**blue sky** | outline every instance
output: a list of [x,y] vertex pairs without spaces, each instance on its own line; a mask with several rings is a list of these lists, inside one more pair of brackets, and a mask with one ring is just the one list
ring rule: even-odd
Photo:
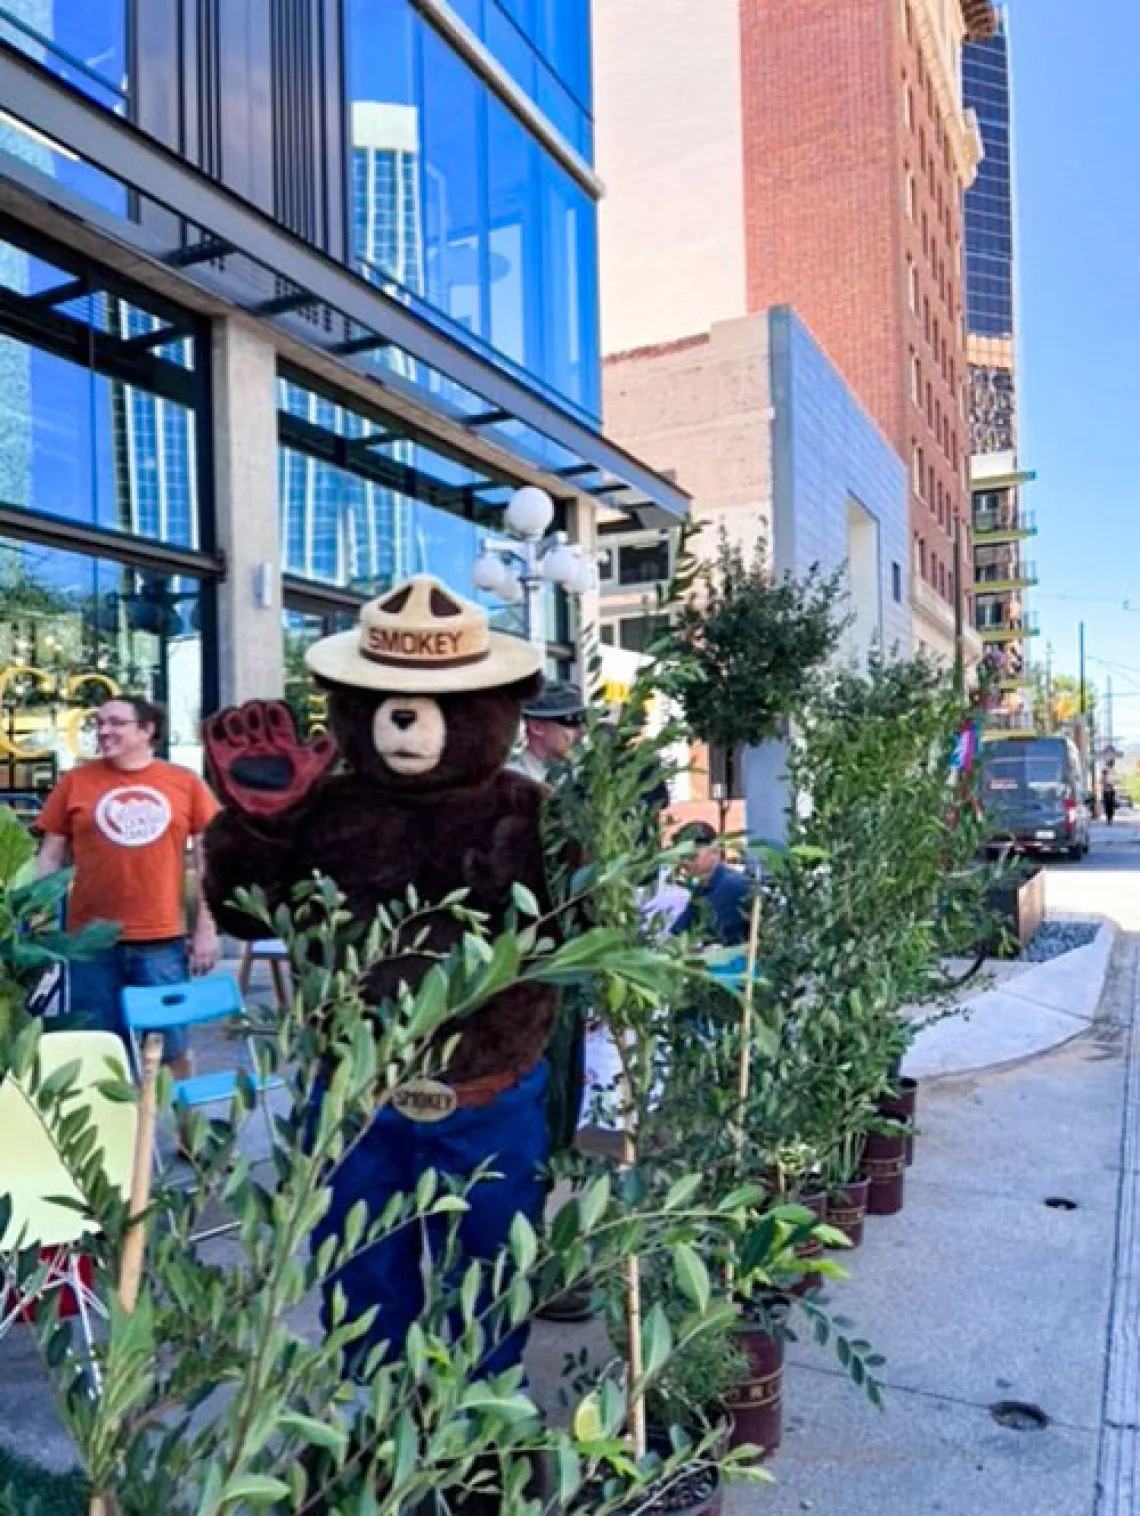
[[1034,654],[1044,661],[1046,642],[1052,643],[1054,669],[1076,673],[1078,622],[1086,620],[1091,673],[1103,694],[1108,661],[1112,662],[1117,733],[1140,740],[1140,286],[1140,103],[1136,61],[1140,56],[1140,6],[1133,0],[1012,0],[1011,25],[1019,226],[1021,459],[1038,477],[1023,498],[1037,512],[1040,535],[1028,550],[1038,563],[1041,585],[1034,597],[1042,628]]

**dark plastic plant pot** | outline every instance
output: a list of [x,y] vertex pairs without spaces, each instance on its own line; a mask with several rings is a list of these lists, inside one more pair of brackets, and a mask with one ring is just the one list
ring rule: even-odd
[[908,1127],[906,1142],[906,1167],[912,1166],[914,1159],[914,1151],[918,1086],[918,1081],[908,1077],[899,1077],[897,1082],[901,1091],[897,1097],[886,1097],[879,1102],[878,1111],[886,1118],[905,1123]]
[[782,1438],[782,1379],[784,1356],[784,1338],[778,1327],[772,1335],[760,1324],[744,1323],[737,1334],[737,1340],[748,1361],[748,1377],[726,1401],[725,1406],[731,1417],[730,1446],[734,1448],[750,1444],[762,1448],[766,1456],[778,1449]]
[[[827,1219],[827,1196],[824,1190],[816,1190],[794,1196],[794,1203],[800,1205],[809,1211],[821,1222]],[[818,1273],[806,1272],[788,1291],[790,1295],[801,1298],[818,1292],[822,1287],[822,1281]],[[810,1241],[799,1245],[795,1251],[796,1257],[805,1264],[810,1264],[822,1258],[825,1250],[820,1242]]]
[[846,1235],[852,1247],[858,1247],[863,1240],[864,1224],[867,1209],[870,1181],[861,1177],[847,1183],[828,1196],[827,1221]]
[[871,1134],[867,1139],[862,1165],[862,1176],[869,1181],[866,1213],[877,1216],[894,1215],[903,1208],[904,1199],[907,1139],[905,1135],[890,1136]]
[[[724,1503],[724,1482],[718,1468],[702,1465],[672,1482],[667,1489],[654,1499],[649,1492],[644,1491],[631,1500],[628,1510],[638,1512],[640,1516],[721,1516]],[[577,1516],[587,1516],[600,1504],[601,1492],[586,1485],[569,1508]],[[668,1435],[650,1428],[648,1438],[650,1450],[665,1454],[670,1446]]]

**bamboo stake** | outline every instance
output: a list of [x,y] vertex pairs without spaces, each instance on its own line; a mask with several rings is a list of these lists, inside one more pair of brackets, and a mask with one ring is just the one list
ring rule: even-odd
[[761,902],[758,888],[753,894],[751,908],[743,1007],[741,1019],[741,1048],[738,1084],[738,1108],[735,1137],[737,1170],[741,1171],[743,1167],[746,1135],[744,1121],[744,1104],[750,1092],[752,1059],[752,1030]]
[[120,1265],[119,1292],[120,1301],[125,1310],[132,1311],[137,1302],[141,1281],[146,1241],[145,1212],[149,1203],[157,1113],[157,1084],[163,1045],[161,1035],[150,1034],[144,1044],[142,1078],[130,1195],[130,1224]]
[[[760,894],[757,888],[752,894],[743,1005],[741,1016],[741,1044],[738,1077],[738,1106],[735,1120],[734,1141],[735,1168],[739,1177],[743,1179],[746,1138],[744,1107],[750,1090],[751,1078],[751,1049],[755,975],[757,965],[760,912]],[[731,1260],[726,1267],[726,1284],[731,1295],[734,1284],[735,1271]]]
[[[644,1371],[642,1348],[642,1334],[643,1316],[639,1257],[633,1253],[625,1262],[627,1328],[629,1341],[628,1364],[630,1397],[628,1411],[635,1458],[645,1458],[647,1450],[647,1434],[645,1401],[640,1386]],[[623,1122],[630,1123],[634,1120],[629,1065],[629,1047],[621,1047]],[[631,1168],[636,1163],[637,1155],[636,1131],[627,1124],[622,1130],[622,1163]]]
[[[141,1282],[146,1240],[144,1214],[149,1203],[157,1113],[157,1084],[163,1046],[161,1035],[151,1034],[144,1041],[142,1083],[139,1102],[129,1201],[129,1226],[120,1263],[118,1290],[120,1301],[125,1310],[132,1311],[137,1303]],[[92,1495],[88,1508],[88,1516],[110,1516],[111,1508],[103,1495]]]

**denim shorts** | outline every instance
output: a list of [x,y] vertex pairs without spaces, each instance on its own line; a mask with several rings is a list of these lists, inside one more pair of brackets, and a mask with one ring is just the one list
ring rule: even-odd
[[[128,986],[149,986],[185,983],[191,976],[186,938],[180,937],[153,942],[122,942],[94,959],[70,964],[70,1003],[65,1025],[72,1030],[104,1030],[116,1033],[131,1047],[122,1007],[121,991]],[[186,1054],[189,1049],[189,1029],[179,1027],[164,1032],[164,1062],[168,1063]]]

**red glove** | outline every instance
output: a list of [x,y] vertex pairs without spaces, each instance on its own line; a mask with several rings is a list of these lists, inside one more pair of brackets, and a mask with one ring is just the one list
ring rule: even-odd
[[273,816],[287,809],[307,793],[338,756],[333,738],[323,734],[306,743],[299,739],[292,711],[284,703],[255,701],[222,710],[205,724],[204,735],[207,758],[216,789],[230,806],[251,816]]

